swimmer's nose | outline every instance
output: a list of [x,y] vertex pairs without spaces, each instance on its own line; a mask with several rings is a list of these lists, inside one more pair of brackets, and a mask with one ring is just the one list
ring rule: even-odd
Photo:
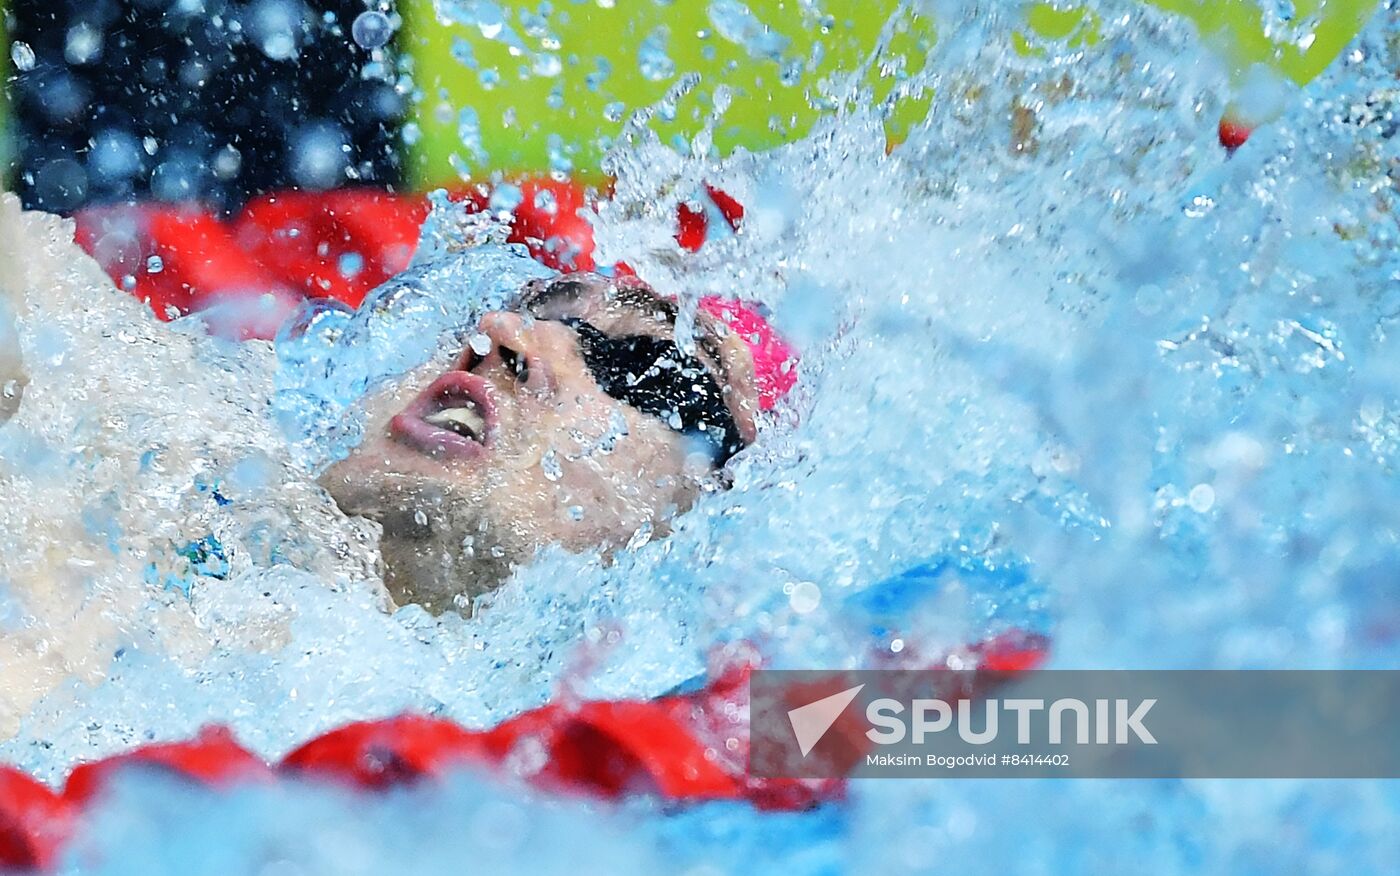
[[478,373],[486,372],[502,376],[516,386],[544,391],[553,385],[553,370],[543,353],[544,345],[539,342],[535,324],[528,325],[519,314],[508,312],[491,312],[482,317],[478,325],[477,335],[470,339],[466,369]]

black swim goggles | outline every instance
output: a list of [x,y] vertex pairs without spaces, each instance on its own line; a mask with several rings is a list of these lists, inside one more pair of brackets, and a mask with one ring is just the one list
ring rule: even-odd
[[640,411],[658,417],[671,428],[684,435],[699,438],[709,446],[715,465],[723,465],[745,445],[716,379],[699,359],[684,353],[674,341],[649,335],[610,336],[582,319],[564,318],[557,321],[572,328],[577,333],[583,360],[600,388],[609,396]]

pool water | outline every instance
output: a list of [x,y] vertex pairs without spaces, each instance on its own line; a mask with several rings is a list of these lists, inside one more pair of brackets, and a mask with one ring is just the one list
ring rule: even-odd
[[[245,744],[270,757],[339,722],[416,708],[483,728],[563,692],[586,698],[653,697],[703,673],[716,648],[756,642],[776,667],[861,666],[947,650],[1016,627],[1051,637],[1051,665],[1066,668],[1392,667],[1399,642],[1395,454],[1400,447],[1400,355],[1390,339],[1400,307],[1393,179],[1400,21],[1388,4],[1328,72],[1303,90],[1262,77],[1245,97],[1278,113],[1231,157],[1218,145],[1215,126],[1231,95],[1225,71],[1186,24],[1135,4],[1097,3],[1098,42],[1027,54],[1013,48],[1020,19],[998,3],[933,3],[941,38],[923,70],[878,102],[852,77],[841,101],[804,139],[765,153],[713,157],[708,129],[678,148],[639,113],[607,158],[617,189],[595,219],[601,262],[621,261],[689,306],[708,293],[761,301],[802,352],[798,387],[734,466],[734,488],[705,498],[666,539],[639,539],[613,562],[547,550],[467,618],[385,607],[370,524],[342,516],[313,478],[357,439],[357,397],[460,345],[463,326],[543,269],[503,244],[458,247],[465,220],[439,198],[416,265],[354,312],[311,308],[274,343],[228,344],[183,321],[160,325],[77,256],[58,220],[0,212],[18,254],[2,275],[30,292],[12,307],[29,379],[17,412],[0,430],[0,716],[3,758],[52,779],[75,762],[226,721]],[[764,813],[733,803],[687,807],[545,798],[495,778],[470,776],[368,799],[295,783],[221,794],[133,778],[100,808],[66,859],[71,869],[101,872],[458,872],[469,861],[503,871],[726,872],[947,872],[1383,872],[1394,866],[1398,794],[1388,782],[1020,781],[855,782],[849,800],[806,813]],[[671,217],[710,183],[746,205],[743,233],[717,236],[694,255],[675,247]],[[887,155],[883,119],[919,93],[934,96],[926,119]],[[902,578],[896,623],[870,593]],[[1016,574],[924,574],[935,569],[1016,569]]]

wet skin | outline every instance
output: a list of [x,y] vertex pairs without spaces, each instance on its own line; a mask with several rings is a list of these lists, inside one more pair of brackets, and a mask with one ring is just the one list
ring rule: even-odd
[[[544,546],[556,544],[575,552],[598,548],[606,555],[647,525],[658,535],[705,490],[720,487],[723,459],[754,439],[758,400],[749,350],[734,334],[704,313],[697,318],[694,349],[675,355],[674,308],[636,280],[613,281],[594,275],[574,275],[525,286],[519,312],[490,312],[480,319],[476,336],[446,369],[428,367],[371,401],[365,442],[321,479],[343,511],[380,522],[386,584],[397,603],[419,603],[433,610],[471,610],[472,598],[494,588]],[[649,372],[652,382],[674,390],[667,405],[655,403],[658,394],[631,392],[631,403],[619,399],[660,350],[670,350]]]

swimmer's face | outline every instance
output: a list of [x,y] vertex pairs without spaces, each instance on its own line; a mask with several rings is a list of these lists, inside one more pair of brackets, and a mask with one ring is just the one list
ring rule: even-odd
[[395,599],[436,609],[469,608],[471,597],[491,589],[542,546],[556,543],[571,551],[617,548],[648,527],[658,535],[710,485],[727,458],[754,439],[754,412],[758,409],[752,361],[742,341],[702,312],[689,353],[675,345],[674,308],[636,280],[611,281],[595,275],[575,275],[527,285],[519,311],[485,314],[467,345],[447,367],[429,367],[371,402],[366,441],[347,459],[328,470],[322,481],[344,511],[374,519],[382,525],[386,580]]

